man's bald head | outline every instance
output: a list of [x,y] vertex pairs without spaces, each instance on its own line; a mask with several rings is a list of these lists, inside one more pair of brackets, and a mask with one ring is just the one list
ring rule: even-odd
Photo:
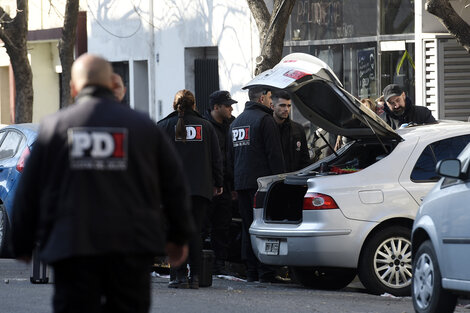
[[90,85],[101,86],[111,89],[113,88],[113,70],[111,64],[103,58],[99,56],[91,54],[84,54],[75,60],[72,66],[71,73],[71,81],[70,83],[72,96],[74,97],[85,87]]

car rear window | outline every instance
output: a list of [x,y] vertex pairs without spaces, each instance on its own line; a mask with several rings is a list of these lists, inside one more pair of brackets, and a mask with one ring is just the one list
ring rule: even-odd
[[422,182],[437,181],[440,177],[436,174],[435,169],[438,161],[451,158],[456,158],[469,142],[470,140],[470,135],[463,135],[442,140],[429,144],[423,151],[416,163],[411,174],[411,180],[417,182]]

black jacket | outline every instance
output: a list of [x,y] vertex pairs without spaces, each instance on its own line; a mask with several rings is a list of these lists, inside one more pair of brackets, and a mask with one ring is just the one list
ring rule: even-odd
[[285,172],[284,164],[278,127],[272,116],[273,111],[261,104],[256,102],[248,101],[245,105],[245,109],[232,123],[230,127],[232,136],[232,155],[234,167],[234,184],[235,190],[257,189],[257,178],[259,177],[277,174]]
[[406,123],[423,124],[428,124],[437,123],[431,112],[427,107],[419,106],[415,106],[407,96],[406,98],[405,112],[401,116],[397,116],[389,109],[388,105],[384,104],[384,112],[380,116],[386,123],[394,129],[398,129],[401,125]]
[[188,241],[195,229],[189,211],[188,187],[182,171],[182,164],[174,148],[164,133],[145,115],[118,103],[110,90],[99,87],[87,87],[78,95],[76,103],[44,119],[41,124],[38,136],[19,183],[13,207],[12,230],[13,251],[17,257],[30,255],[36,241],[40,242],[40,257],[47,262],[51,263],[72,257],[111,254],[142,255],[163,255],[165,241],[181,244]]
[[222,159],[223,167],[223,185],[225,194],[229,194],[232,189],[233,191],[233,170],[231,166],[229,166],[227,159],[227,155],[230,149],[231,141],[230,142],[231,137],[229,136],[230,120],[225,120],[221,123],[217,122],[212,116],[209,108],[205,113],[204,116],[208,121],[210,121],[214,128],[217,136]]
[[178,119],[178,114],[176,110],[157,123],[162,128],[171,138],[183,162],[184,170],[189,182],[191,195],[200,196],[211,200],[213,195],[213,187],[223,187],[223,177],[222,160],[216,132],[210,122],[203,118],[198,112],[191,110],[186,110],[184,116],[184,121],[188,131],[186,143],[176,139],[175,130]]
[[296,171],[305,167],[311,164],[308,150],[306,137],[305,132],[302,126],[296,122],[292,121],[288,118],[282,123],[278,125],[280,133],[281,144],[285,163],[285,167],[288,172]]

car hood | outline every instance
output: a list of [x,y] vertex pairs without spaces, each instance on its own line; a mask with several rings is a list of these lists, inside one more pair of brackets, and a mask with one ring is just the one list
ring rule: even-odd
[[296,107],[303,115],[315,125],[331,133],[354,139],[370,138],[393,139],[401,140],[400,136],[378,116],[343,88],[342,84],[327,64],[314,56],[302,53],[294,53],[286,56],[275,67],[260,74],[242,88],[247,89],[257,86],[264,86],[273,90],[282,89],[289,92]]

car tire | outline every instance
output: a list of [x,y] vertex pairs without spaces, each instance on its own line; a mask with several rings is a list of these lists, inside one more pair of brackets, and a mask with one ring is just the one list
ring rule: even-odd
[[4,205],[0,205],[0,256],[2,257],[7,256],[7,243],[8,237],[7,239],[8,233],[8,220],[5,206]]
[[290,267],[292,272],[294,280],[306,287],[317,289],[334,290],[338,290],[344,288],[355,278],[356,274],[356,269],[344,268],[326,268],[304,267]]
[[437,312],[441,313],[454,312],[457,300],[457,296],[448,291],[443,289],[441,283],[441,275],[436,255],[431,242],[428,240],[422,243],[418,248],[415,256],[413,260],[413,272],[412,293],[413,305],[417,313],[426,313]]
[[381,294],[388,293],[395,296],[409,296],[411,292],[412,271],[410,229],[403,226],[394,226],[385,228],[379,231],[366,241],[363,247],[358,266],[358,274],[361,281],[365,288],[372,294]]

